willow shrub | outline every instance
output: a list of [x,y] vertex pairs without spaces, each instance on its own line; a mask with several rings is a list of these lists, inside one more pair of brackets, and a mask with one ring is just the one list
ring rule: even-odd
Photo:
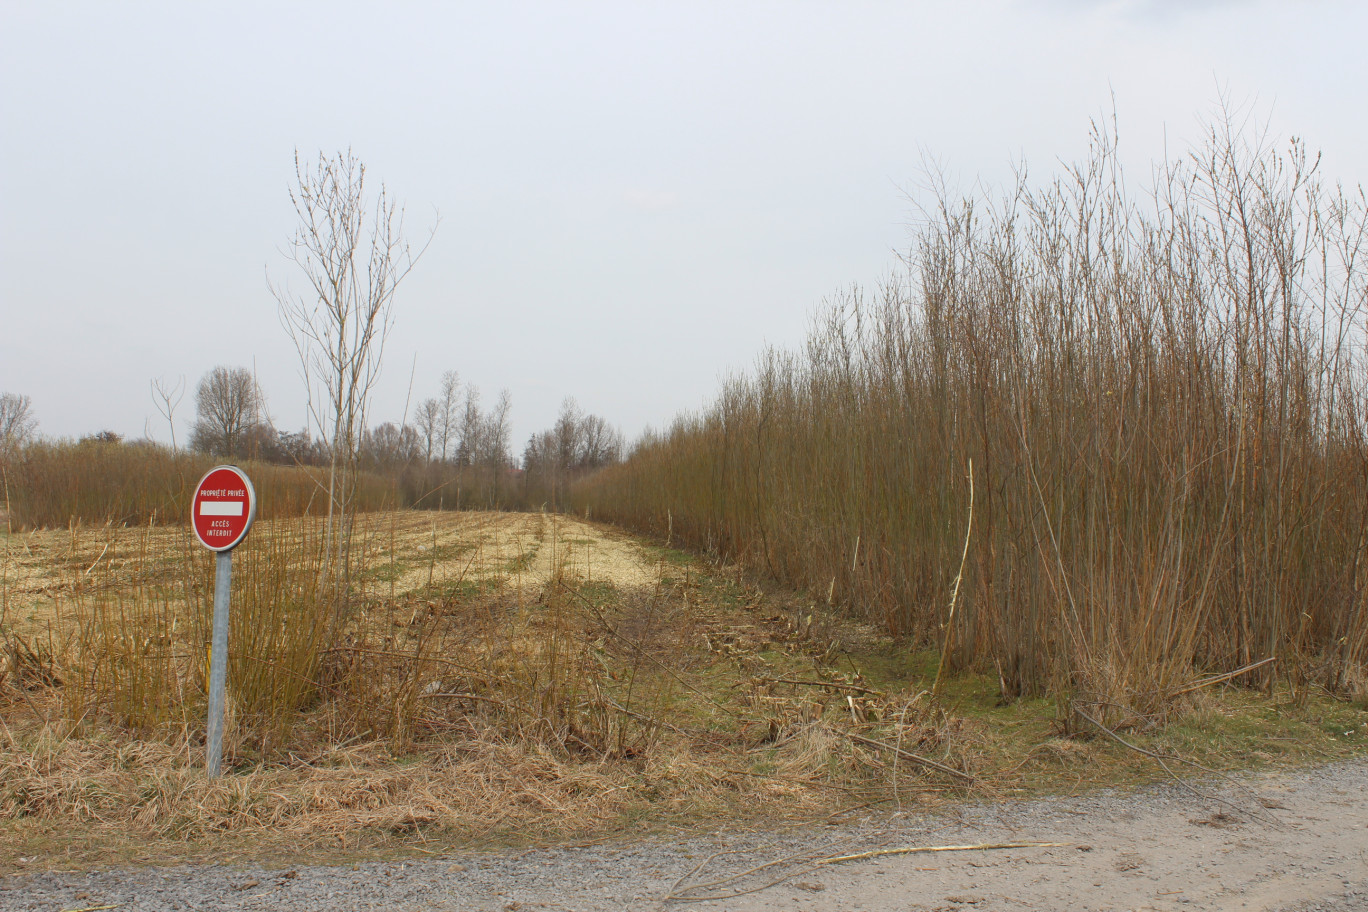
[[641,441],[628,461],[580,483],[573,494],[579,510],[729,557],[865,613],[896,633],[941,647],[950,667],[972,667],[999,675],[1004,696],[1051,692],[1109,709],[1109,718],[1159,712],[1200,673],[1233,671],[1275,655],[1244,679],[1265,684],[1281,673],[1302,687],[1318,681],[1339,692],[1360,687],[1368,642],[1368,402],[1364,193],[1324,185],[1300,143],[1279,151],[1226,125],[1218,124],[1187,158],[1157,168],[1154,188],[1140,197],[1128,193],[1111,131],[1095,130],[1089,157],[1042,187],[1020,180],[1001,197],[955,200],[943,191],[916,236],[904,274],[872,296],[855,290],[828,304],[801,352],[767,352],[753,372],[728,381],[711,407]]
[[[5,466],[5,488],[11,525],[16,529],[63,527],[73,522],[130,525],[185,522],[194,486],[207,471],[222,460],[202,454],[174,451],[156,444],[86,441],[77,442],[39,443],[27,446]],[[326,469],[247,462],[244,466],[257,493],[259,518],[268,519],[326,513],[328,499]],[[372,473],[361,473],[357,480],[356,509],[373,510],[396,505],[396,486],[391,480]]]

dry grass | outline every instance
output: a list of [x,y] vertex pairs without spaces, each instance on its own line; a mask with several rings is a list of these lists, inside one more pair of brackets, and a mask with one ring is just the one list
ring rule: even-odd
[[[366,555],[351,619],[341,631],[326,630],[327,612],[309,613],[310,581],[317,578],[318,524],[302,520],[261,523],[237,556],[226,752],[230,775],[212,784],[202,774],[207,561],[180,530],[98,528],[8,536],[6,574],[14,622],[5,621],[0,676],[5,725],[0,751],[0,816],[14,823],[8,838],[43,839],[71,827],[72,839],[139,834],[153,840],[206,840],[254,833],[266,839],[439,833],[449,839],[563,838],[613,829],[640,817],[689,820],[762,806],[778,813],[813,813],[849,796],[875,797],[889,777],[879,757],[837,733],[853,721],[838,689],[799,687],[786,697],[769,678],[825,676],[830,645],[813,640],[812,627],[758,598],[739,598],[735,587],[584,522],[542,514],[385,514],[367,517],[359,551]],[[906,769],[908,793],[947,785]]]
[[[494,740],[459,741],[400,763],[378,742],[327,750],[317,755],[255,768],[212,782],[186,760],[195,750],[189,743],[82,741],[59,740],[48,731],[18,763],[11,754],[3,766],[6,784],[0,806],[2,815],[131,830],[164,840],[192,840],[227,831],[266,831],[288,837],[343,836],[364,831],[407,832],[430,826],[467,837],[486,839],[516,830],[564,836],[593,831],[617,816],[630,798],[621,771],[565,762],[535,745],[501,744]],[[698,777],[661,776],[649,767],[633,774],[646,787],[687,794]]]
[[[176,576],[174,558],[137,558],[181,542],[180,532],[100,529],[14,536],[26,579],[47,584],[44,636],[25,635],[6,625],[0,684],[0,857],[41,856],[43,865],[84,865],[154,858],[252,856],[291,861],[403,852],[436,853],[453,846],[587,839],[664,827],[809,821],[871,805],[925,806],[964,795],[1009,796],[1145,779],[1155,770],[1106,741],[1061,738],[1055,705],[1045,700],[998,705],[990,679],[956,676],[931,700],[934,655],[901,647],[877,629],[741,575],[583,523],[541,514],[384,514],[367,517],[365,585],[349,628],[312,651],[318,662],[306,675],[261,676],[266,664],[309,668],[309,660],[289,659],[315,636],[270,637],[265,632],[282,617],[264,593],[281,579],[269,564],[297,556],[309,533],[297,523],[264,524],[253,532],[257,554],[240,554],[241,580],[261,630],[234,625],[234,649],[251,642],[255,659],[233,658],[226,776],[212,783],[203,778],[203,664],[192,602],[145,595]],[[1288,707],[1200,690],[1190,696],[1194,727],[1127,734],[1148,744],[1171,744],[1209,763],[1242,762],[1254,745],[1271,761],[1353,750],[1354,709],[1322,699]],[[1250,721],[1263,713],[1291,742],[1263,738]],[[111,576],[84,572],[102,552]],[[45,575],[35,563],[40,553],[53,558]]]

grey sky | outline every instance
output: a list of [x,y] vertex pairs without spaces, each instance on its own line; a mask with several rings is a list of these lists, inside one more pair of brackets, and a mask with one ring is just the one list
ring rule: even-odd
[[1224,85],[1236,101],[1253,103],[1280,136],[1295,133],[1325,151],[1326,173],[1359,184],[1368,174],[1368,5],[1358,3],[1124,2],[452,4],[260,3],[4,3],[0,4],[0,390],[30,394],[44,434],[71,437],[105,428],[168,439],[148,392],[151,377],[197,379],[215,364],[255,366],[279,427],[304,425],[304,392],[293,347],[279,324],[265,278],[294,279],[281,251],[294,226],[287,195],[293,156],[350,147],[407,207],[410,235],[418,239],[440,211],[441,225],[429,253],[401,290],[373,420],[399,420],[414,363],[414,400],[434,393],[442,370],[456,369],[491,401],[502,386],[513,394],[515,450],[571,396],[632,434],[707,401],[724,372],[747,367],[765,343],[797,343],[819,301],[853,282],[875,283],[905,246],[924,151],[965,181],[1001,182],[1022,157],[1041,175],[1085,149],[1089,120],[1117,102],[1125,157],[1142,177],[1164,146],[1181,152]]

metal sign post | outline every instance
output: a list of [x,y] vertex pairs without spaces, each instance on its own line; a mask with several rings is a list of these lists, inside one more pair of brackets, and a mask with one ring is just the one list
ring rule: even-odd
[[192,502],[192,526],[200,543],[217,554],[213,608],[206,738],[206,770],[209,778],[217,777],[221,770],[228,646],[232,551],[245,537],[255,518],[256,500],[254,489],[246,474],[234,466],[220,466],[210,470],[197,486]]
[[209,779],[220,775],[225,702],[229,622],[229,601],[232,555],[231,550],[217,552],[213,608],[206,741],[206,769]]

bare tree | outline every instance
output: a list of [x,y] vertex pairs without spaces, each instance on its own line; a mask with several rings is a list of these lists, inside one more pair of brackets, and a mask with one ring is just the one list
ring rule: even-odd
[[556,464],[557,441],[555,432],[550,430],[531,435],[523,451],[522,461],[524,488],[524,496],[531,499],[534,483],[540,487],[551,500],[555,499],[557,480],[559,476]]
[[272,284],[282,322],[295,343],[307,382],[310,414],[328,454],[326,539],[330,556],[326,571],[334,584],[348,579],[356,463],[370,396],[380,372],[384,344],[393,320],[393,303],[397,289],[427,246],[414,253],[404,237],[403,210],[392,202],[383,184],[373,201],[366,193],[364,165],[350,151],[331,157],[321,154],[311,166],[295,154],[296,181],[289,194],[299,222],[287,254],[303,273],[309,290],[301,295]]
[[6,392],[0,395],[0,462],[4,462],[10,457],[24,444],[30,440],[36,430],[37,422],[32,413],[30,396]]
[[440,438],[440,405],[437,399],[429,398],[420,403],[415,412],[414,423],[422,444],[425,461],[431,462],[434,454],[434,449]]
[[508,466],[510,458],[510,437],[511,395],[507,389],[502,389],[493,409],[485,416],[481,438],[482,447],[478,458],[480,462],[501,471]]
[[162,377],[151,381],[151,385],[154,405],[162,416],[168,421],[171,437],[172,449],[177,450],[176,431],[174,420],[174,412],[182,400],[185,392],[186,384],[185,377],[181,376],[174,384],[167,383]]
[[457,433],[456,463],[463,468],[474,465],[481,447],[481,433],[484,427],[479,404],[481,394],[476,386],[467,384],[465,398],[458,422]]
[[509,466],[511,397],[508,390],[504,389],[500,393],[493,408],[481,418],[477,446],[474,456],[475,463],[481,467],[483,476],[487,485],[486,500],[488,506],[497,508],[500,504],[501,483]]
[[621,433],[600,416],[591,414],[583,416],[579,423],[578,432],[578,448],[574,468],[590,469],[598,468],[618,462],[625,446]]
[[439,396],[437,400],[440,447],[440,460],[445,461],[451,456],[450,449],[454,436],[458,435],[459,421],[459,393],[460,385],[458,372],[448,370],[442,375]]
[[421,450],[421,440],[418,433],[413,427],[405,425],[401,427],[391,422],[386,422],[368,431],[363,438],[362,455],[365,463],[380,469],[391,470],[411,462],[418,457]]
[[196,392],[197,419],[192,431],[191,445],[193,449],[224,457],[240,457],[248,454],[248,442],[260,436],[256,433],[261,422],[262,396],[251,372],[247,369],[218,366],[207,373],[198,384]]
[[562,508],[571,481],[593,470],[619,462],[626,450],[622,433],[600,416],[583,412],[573,398],[565,398],[553,428],[530,438],[523,454],[524,479],[529,497],[534,483],[543,488],[550,504],[557,509]]
[[580,427],[583,414],[574,398],[569,396],[562,402],[561,411],[552,430],[555,442],[554,459],[554,468],[559,472],[564,472],[576,463],[579,449],[580,437]]
[[308,429],[304,428],[297,432],[279,431],[276,436],[276,447],[283,461],[300,466],[314,466],[326,464],[326,453],[321,452],[321,447],[311,439]]

